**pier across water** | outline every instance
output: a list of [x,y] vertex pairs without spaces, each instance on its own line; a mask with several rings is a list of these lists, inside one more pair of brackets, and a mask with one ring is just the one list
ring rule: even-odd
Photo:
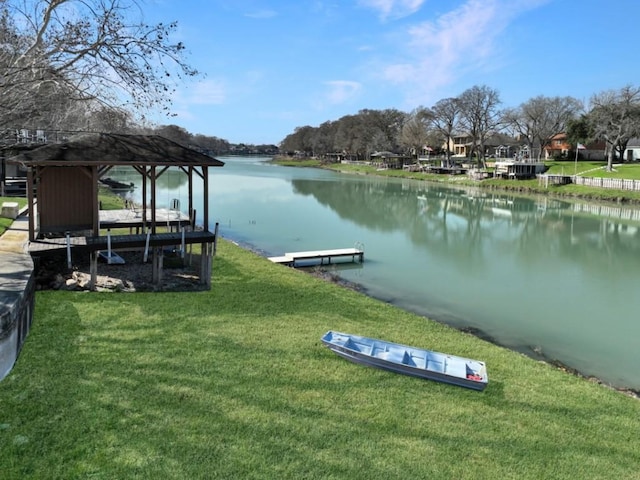
[[275,263],[283,264],[294,267],[301,262],[319,262],[322,266],[327,260],[327,264],[330,264],[332,260],[338,258],[343,259],[351,257],[350,261],[354,262],[358,261],[362,262],[364,258],[364,250],[356,248],[339,249],[297,252],[286,253],[282,256],[269,257],[269,260]]

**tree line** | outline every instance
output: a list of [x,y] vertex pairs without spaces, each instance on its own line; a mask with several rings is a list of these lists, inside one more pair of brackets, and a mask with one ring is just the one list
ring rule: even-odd
[[324,157],[337,153],[348,158],[360,160],[369,159],[374,152],[390,151],[415,157],[426,147],[443,154],[450,163],[452,153],[448,147],[455,136],[464,135],[470,143],[467,155],[482,163],[487,152],[486,141],[495,134],[505,134],[524,146],[540,160],[544,147],[550,145],[553,137],[560,133],[566,133],[568,141],[573,144],[605,141],[609,171],[617,155],[621,159],[630,139],[640,136],[640,88],[629,85],[616,90],[608,90],[593,95],[588,105],[570,96],[558,97],[536,96],[513,108],[501,108],[500,92],[485,85],[471,87],[458,96],[440,100],[430,107],[421,106],[408,113],[395,109],[375,110],[361,110],[356,114],[344,116],[335,121],[327,121],[316,127],[308,126],[298,127],[280,143],[281,152],[306,156]]
[[[175,125],[156,126],[147,124],[147,112],[161,110],[171,117],[171,100],[177,85],[201,74],[187,62],[184,44],[170,40],[177,27],[175,22],[150,25],[142,20],[142,8],[136,0],[0,0],[0,138],[9,138],[21,129],[131,133],[158,133],[179,142],[213,153],[253,153],[274,154],[278,147],[272,145],[235,145],[214,136],[194,135]],[[622,155],[630,138],[640,136],[640,90],[634,86],[601,92],[592,96],[587,108],[573,97],[535,97],[514,108],[501,108],[500,92],[487,86],[473,86],[456,97],[442,99],[430,107],[420,106],[408,114],[396,109],[366,110],[315,126],[298,127],[280,143],[280,150],[319,157],[336,152],[356,158],[368,158],[373,152],[386,150],[414,155],[426,146],[437,149],[450,144],[454,134],[463,133],[470,139],[469,155],[483,162],[488,138],[497,133],[505,133],[522,142],[538,155],[557,133],[566,132],[573,143],[600,140],[606,141],[609,167],[616,155]],[[450,160],[451,151],[445,147],[446,159]]]

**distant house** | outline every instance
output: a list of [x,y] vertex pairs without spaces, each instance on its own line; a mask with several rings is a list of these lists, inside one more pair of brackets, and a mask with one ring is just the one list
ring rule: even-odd
[[472,138],[469,134],[465,133],[458,133],[453,135],[449,142],[448,149],[451,152],[453,156],[460,157],[468,157],[473,143]]
[[[573,155],[575,155],[576,150],[576,146],[568,142],[566,133],[562,132],[555,135],[548,144],[544,146],[544,153],[545,159],[562,158],[568,158]],[[605,143],[601,141],[596,142],[591,142],[584,145],[585,148],[579,150],[579,158],[586,160],[605,160]]]
[[545,159],[549,159],[563,157],[568,157],[569,151],[573,150],[572,146],[568,142],[566,133],[562,132],[564,133],[559,133],[553,136],[547,145],[544,146],[544,153]]
[[[484,143],[484,153],[485,157],[490,157],[494,156],[504,158],[511,157],[513,153],[518,151],[519,147],[516,139],[504,134],[498,133],[488,135]],[[455,157],[469,157],[473,146],[473,138],[468,134],[464,133],[460,133],[453,136],[450,143],[449,149]]]
[[509,158],[513,156],[515,152],[518,152],[520,148],[520,143],[514,138],[508,135],[500,133],[495,133],[495,134],[488,136],[485,142],[485,156],[489,157],[504,158]]
[[623,160],[627,162],[636,162],[640,161],[640,138],[631,138],[627,144],[627,146],[623,156]]

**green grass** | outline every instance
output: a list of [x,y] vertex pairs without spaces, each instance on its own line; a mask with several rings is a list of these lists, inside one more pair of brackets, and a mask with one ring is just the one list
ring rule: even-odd
[[113,192],[113,191],[106,187],[100,186],[99,189],[99,196],[100,208],[105,210],[124,209],[124,199]]
[[306,167],[318,167],[322,165],[322,162],[316,159],[290,159],[286,157],[279,157],[272,162],[283,166]]
[[594,176],[608,178],[614,178],[631,179],[640,180],[640,164],[623,164],[619,165],[614,165],[612,172],[607,172],[604,168],[594,172]]
[[[17,202],[20,209],[26,206],[27,202],[26,198],[22,197],[0,197],[0,206],[4,202]],[[13,222],[13,219],[5,218],[0,216],[0,235],[6,231]]]
[[[537,179],[525,180],[488,179],[481,181],[472,180],[464,175],[441,175],[418,172],[411,172],[397,169],[379,170],[368,165],[346,164],[329,164],[322,167],[346,173],[417,179],[449,184],[473,186],[490,189],[530,194],[550,195],[560,197],[572,197],[590,200],[635,203],[640,203],[640,192],[573,185],[551,186],[545,188]],[[586,176],[640,179],[640,163],[632,164],[617,165],[614,172],[605,172],[606,161],[595,162],[579,161],[577,167],[578,174]],[[551,161],[545,163],[549,167],[547,174],[572,175],[576,169],[574,162],[566,161]],[[291,165],[306,166],[320,166],[318,165],[303,165],[292,161]]]
[[[215,261],[211,292],[108,294],[46,291],[37,293],[35,321],[17,365],[0,386],[0,462],[3,479],[44,478],[79,478],[368,479],[410,478],[477,479],[568,479],[637,478],[640,461],[640,401],[460,332],[295,270],[279,266],[222,240]],[[484,393],[358,366],[338,357],[322,346],[319,337],[329,329],[351,332],[484,360],[488,364],[489,384]]]

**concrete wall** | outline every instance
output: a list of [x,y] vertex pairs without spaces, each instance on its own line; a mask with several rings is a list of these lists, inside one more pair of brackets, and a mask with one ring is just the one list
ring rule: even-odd
[[18,356],[32,324],[35,295],[35,283],[33,271],[33,263],[30,255],[17,253],[0,252],[0,380],[9,374]]

